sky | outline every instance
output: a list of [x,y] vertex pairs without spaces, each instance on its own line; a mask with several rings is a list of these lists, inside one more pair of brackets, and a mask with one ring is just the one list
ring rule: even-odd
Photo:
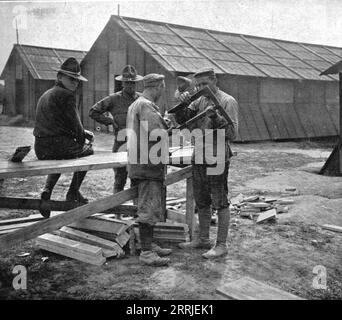
[[342,47],[342,0],[215,0],[166,0],[84,1],[78,0],[60,1],[34,1],[0,1],[0,74],[16,41],[15,20],[18,24],[19,43],[51,47],[83,50],[88,51],[102,30],[112,14],[118,14],[118,3],[120,7],[120,15],[130,17],[140,18],[215,30],[310,43],[322,44]]

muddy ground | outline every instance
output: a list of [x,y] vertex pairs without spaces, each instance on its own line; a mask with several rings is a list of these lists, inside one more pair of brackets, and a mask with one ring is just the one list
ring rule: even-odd
[[[317,172],[331,152],[332,142],[270,142],[268,143],[236,144],[232,147],[238,154],[232,161],[229,178],[229,197],[235,196],[239,194],[284,197],[294,199],[296,203],[289,206],[289,212],[278,215],[277,222],[257,225],[251,220],[232,215],[236,225],[229,228],[229,255],[216,261],[207,261],[201,258],[202,251],[185,252],[175,246],[170,267],[160,268],[141,266],[138,261],[138,256],[127,256],[120,260],[111,259],[102,267],[93,266],[36,249],[33,241],[28,241],[1,254],[0,269],[0,298],[7,299],[218,299],[215,290],[222,283],[237,279],[242,276],[249,276],[307,299],[342,299],[342,234],[324,230],[319,226],[326,224],[342,225],[342,177],[326,177],[318,175]],[[81,190],[89,199],[96,199],[112,194],[113,176],[111,170],[89,171]],[[32,128],[0,127],[0,158],[5,159],[20,145],[33,144]],[[0,187],[0,195],[38,197],[46,177],[34,177],[30,178],[5,180]],[[18,264],[26,266],[28,271],[28,279],[27,290],[19,292],[12,289],[13,267]],[[327,269],[327,289],[316,289],[312,286],[315,275],[312,270],[319,264]],[[66,193],[71,175],[62,175],[52,197],[61,200]],[[97,150],[111,150],[112,136],[97,132],[95,146]],[[181,182],[168,188],[168,196],[185,197],[185,183]],[[0,219],[5,219],[24,216],[35,212],[8,210],[0,210]],[[296,187],[296,192],[285,192],[286,187]],[[216,227],[211,226],[212,236],[215,237]],[[26,257],[18,257],[23,252],[31,253]],[[35,158],[34,152],[30,151],[28,158]],[[44,263],[41,257],[50,257]]]

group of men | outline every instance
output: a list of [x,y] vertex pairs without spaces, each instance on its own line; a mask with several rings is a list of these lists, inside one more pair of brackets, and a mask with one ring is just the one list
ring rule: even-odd
[[[89,116],[96,121],[107,126],[112,124],[114,131],[114,141],[113,152],[117,152],[127,142],[116,139],[119,131],[123,129],[135,133],[134,139],[127,135],[128,164],[126,168],[115,169],[114,193],[122,191],[129,175],[131,186],[138,186],[137,209],[141,247],[140,261],[144,264],[155,266],[163,266],[169,264],[170,260],[167,256],[172,253],[171,249],[162,248],[153,242],[153,229],[156,222],[161,221],[163,213],[162,198],[166,169],[163,163],[153,163],[149,158],[147,163],[131,162],[129,155],[132,150],[138,153],[149,152],[155,143],[145,138],[155,129],[168,130],[170,122],[162,116],[158,103],[165,89],[165,76],[160,74],[149,74],[143,77],[138,74],[133,66],[127,65],[116,79],[122,82],[122,90],[105,97],[90,108]],[[191,241],[179,244],[182,249],[207,249],[203,257],[209,259],[224,256],[228,253],[227,240],[230,214],[229,207],[227,182],[231,152],[229,143],[235,139],[238,128],[238,105],[235,99],[218,88],[216,76],[213,69],[203,69],[194,74],[192,80],[186,77],[177,76],[177,89],[174,97],[186,106],[175,113],[176,122],[181,124],[204,111],[206,115],[194,123],[194,127],[205,133],[209,129],[224,129],[224,167],[222,173],[210,175],[207,169],[212,165],[205,162],[197,163],[194,156],[192,160],[192,167],[194,196],[199,218],[199,235]],[[57,71],[57,80],[55,86],[44,93],[38,102],[36,120],[34,131],[35,141],[35,149],[38,159],[61,159],[82,157],[94,153],[91,145],[95,136],[82,126],[75,102],[75,93],[79,81],[87,81],[81,74],[80,66],[76,59],[68,58]],[[66,199],[87,204],[87,199],[78,191],[87,172],[75,172]],[[226,123],[224,115],[218,112],[209,96],[202,96],[191,103],[191,93],[206,87],[210,88],[223,110],[232,120],[231,124]],[[41,198],[45,200],[50,199],[52,191],[59,178],[60,174],[53,174],[48,176]],[[212,244],[209,234],[212,208],[217,210],[218,220],[216,243]],[[136,83],[142,80],[144,88],[143,93],[136,92]],[[213,140],[211,147],[217,148],[217,141]],[[146,122],[148,126],[141,126],[142,122]],[[144,143],[147,148],[141,148]]]

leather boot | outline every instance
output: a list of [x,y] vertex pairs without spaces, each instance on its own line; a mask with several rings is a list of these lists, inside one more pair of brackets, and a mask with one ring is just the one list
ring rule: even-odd
[[82,171],[78,172],[74,172],[72,180],[68,191],[66,196],[66,200],[68,201],[72,201],[77,202],[81,204],[85,204],[88,203],[88,199],[84,198],[79,191],[79,189],[86,175],[87,171]]
[[172,249],[166,248],[162,248],[156,244],[154,243],[152,243],[152,251],[158,254],[158,256],[162,257],[170,255],[172,253]]
[[209,207],[207,207],[198,210],[199,225],[199,238],[193,240],[189,242],[188,242],[181,243],[177,246],[183,249],[209,249],[213,246],[212,245],[209,238],[210,225],[211,217],[211,211]]
[[[41,199],[45,201],[50,200],[52,192],[61,175],[62,174],[49,174],[47,177],[47,179],[44,187],[41,194]],[[44,218],[49,218],[50,216],[51,211],[48,209],[43,209],[43,208],[39,210],[41,214]]]
[[220,244],[216,244],[216,246],[205,253],[203,254],[202,255],[203,258],[210,259],[218,258],[224,256],[228,254],[228,249],[227,245],[223,243],[218,243]]
[[207,252],[201,256],[207,259],[212,259],[224,256],[228,253],[227,240],[229,225],[230,216],[230,212],[229,208],[222,208],[218,210],[218,226],[217,235],[216,246]]
[[141,263],[149,266],[153,266],[157,267],[162,266],[166,266],[170,263],[170,259],[168,258],[162,258],[158,256],[158,254],[152,251],[142,251],[140,255],[139,260]]

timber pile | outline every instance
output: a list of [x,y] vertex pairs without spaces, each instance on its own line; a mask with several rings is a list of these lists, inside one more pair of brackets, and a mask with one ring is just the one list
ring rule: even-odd
[[133,222],[129,220],[119,220],[103,214],[96,214],[85,219],[76,222],[68,226],[63,227],[53,234],[45,234],[37,238],[36,243],[39,248],[78,260],[96,265],[101,265],[106,262],[106,258],[114,257],[119,258],[125,256],[125,250],[129,244],[129,248],[132,252],[132,241],[129,240],[135,234],[130,231],[133,229]]
[[294,200],[290,199],[274,198],[269,198],[257,195],[245,197],[241,194],[237,196],[230,199],[231,203],[230,209],[241,217],[250,219],[254,220],[258,223],[265,221],[273,220],[277,218],[277,214],[288,212],[289,208],[288,205],[294,204]]
[[[188,225],[184,223],[170,222],[157,222],[154,228],[153,235],[153,241],[163,244],[177,244],[182,242],[186,242],[190,241],[189,230]],[[139,229],[137,223],[134,228],[137,244],[136,243],[137,248],[140,248],[139,238]]]

